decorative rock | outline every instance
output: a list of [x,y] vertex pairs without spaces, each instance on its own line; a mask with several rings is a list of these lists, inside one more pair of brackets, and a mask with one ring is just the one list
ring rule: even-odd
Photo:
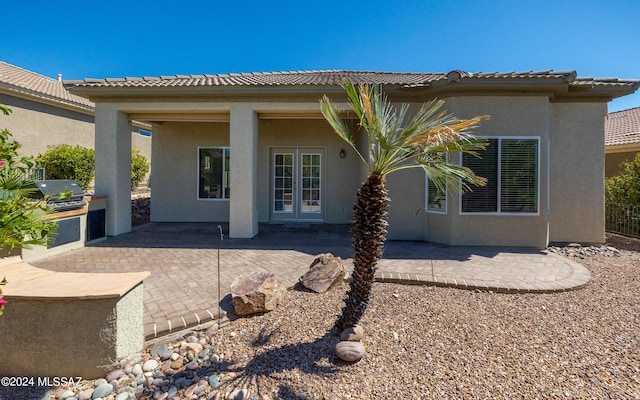
[[185,339],[187,343],[197,343],[199,339],[195,336],[193,335],[191,335],[185,338]]
[[196,361],[191,361],[184,367],[188,370],[196,370],[198,367],[198,362]]
[[241,316],[270,311],[274,310],[286,294],[286,289],[272,272],[264,272],[258,271],[251,273],[245,273],[237,277],[231,284],[231,295],[236,315]]
[[78,400],[88,400],[92,398],[92,395],[94,391],[93,387],[88,389],[84,390],[78,394]]
[[176,370],[177,370],[181,369],[184,364],[183,360],[182,359],[178,359],[178,360],[172,362],[171,365],[171,369]]
[[185,346],[186,348],[191,350],[196,354],[200,353],[203,349],[203,346],[200,344],[196,342],[194,343],[187,343]]
[[106,381],[110,382],[114,380],[116,380],[125,375],[125,372],[121,369],[117,369],[108,373],[106,377]]
[[74,397],[75,393],[74,392],[70,390],[67,390],[56,396],[56,397],[61,399],[62,400],[66,400],[67,398]]
[[217,389],[219,386],[219,380],[218,375],[214,374],[213,374],[209,376],[208,381],[209,385],[214,389]]
[[129,393],[125,392],[118,394],[115,398],[115,400],[129,400],[131,396],[130,395]]
[[336,257],[329,253],[318,255],[315,260],[311,263],[310,268],[300,279],[300,283],[305,287],[317,293],[325,292],[338,282],[342,281],[345,274],[345,270],[340,257]]
[[95,388],[103,384],[108,383],[106,379],[102,378],[98,378],[100,379],[95,380],[93,384]]
[[190,397],[194,394],[198,386],[197,384],[193,384],[184,391],[184,395],[189,398]]
[[141,375],[143,372],[142,366],[139,364],[137,364],[133,366],[132,370],[132,374],[135,376]]
[[358,325],[355,325],[357,326],[347,328],[342,332],[341,337],[340,337],[342,341],[361,341],[364,335],[364,331],[362,327]]
[[169,387],[167,399],[171,399],[172,398],[176,395],[178,390],[177,387],[172,385],[172,386]]
[[108,383],[104,383],[96,387],[92,394],[92,399],[101,398],[103,398],[107,396],[112,393],[114,388],[111,384]]
[[159,365],[158,361],[154,359],[150,359],[143,364],[142,369],[145,372],[149,372],[155,370],[158,366]]
[[168,347],[167,344],[160,344],[162,345],[157,345],[153,346],[150,350],[150,354],[155,355],[156,355],[162,360],[166,360],[171,356],[172,352]]
[[365,352],[364,347],[361,342],[347,341],[340,341],[336,346],[335,351],[336,355],[341,359],[348,362],[354,362],[360,360],[364,356]]

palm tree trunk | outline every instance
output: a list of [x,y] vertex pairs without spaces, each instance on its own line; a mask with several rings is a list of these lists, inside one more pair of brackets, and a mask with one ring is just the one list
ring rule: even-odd
[[372,287],[377,266],[377,261],[382,258],[387,229],[387,218],[388,214],[386,209],[390,202],[385,183],[385,176],[375,173],[370,173],[362,184],[358,191],[356,202],[353,209],[354,217],[352,224],[352,243],[354,250],[353,262],[354,268],[350,285],[342,312],[335,325],[339,330],[338,334],[347,328],[356,325],[364,314],[372,298]]

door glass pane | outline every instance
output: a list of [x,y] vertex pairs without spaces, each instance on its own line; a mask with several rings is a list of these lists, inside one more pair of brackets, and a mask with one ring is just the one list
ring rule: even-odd
[[281,153],[279,154],[274,154],[274,197],[273,201],[274,207],[273,212],[288,213],[293,212],[293,154]]
[[321,158],[320,154],[314,153],[303,153],[301,157],[301,177],[302,181],[300,207],[300,211],[303,213],[321,213],[321,194],[320,190],[321,178]]

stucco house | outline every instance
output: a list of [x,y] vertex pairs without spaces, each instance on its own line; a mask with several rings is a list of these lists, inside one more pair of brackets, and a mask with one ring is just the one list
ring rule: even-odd
[[[7,128],[21,145],[19,152],[24,155],[37,156],[47,150],[48,146],[63,144],[78,145],[89,148],[94,148],[95,125],[94,104],[90,100],[70,93],[64,86],[61,79],[55,79],[0,61],[0,103],[10,108],[12,112],[9,117],[0,116],[0,128]],[[132,146],[137,148],[151,162],[151,127],[147,124],[135,123],[130,130]]]
[[621,172],[620,163],[633,160],[640,151],[640,107],[629,109],[607,114],[605,121],[605,177],[611,177],[617,175]]
[[492,119],[483,123],[474,133],[488,138],[490,144],[482,160],[450,155],[488,179],[490,184],[469,194],[438,193],[420,169],[408,170],[389,175],[388,183],[391,197],[389,239],[428,240],[451,245],[494,245],[543,247],[552,242],[604,242],[604,119],[608,100],[635,92],[640,83],[632,80],[579,78],[575,71],[548,71],[513,73],[470,73],[456,70],[448,73],[406,73],[328,70],[287,72],[96,79],[65,82],[70,92],[95,102],[97,166],[96,193],[108,195],[107,235],[118,235],[131,231],[128,178],[132,120],[144,121],[154,126],[151,221],[228,221],[232,238],[250,238],[258,235],[260,223],[349,223],[355,192],[365,174],[364,166],[346,144],[334,133],[319,111],[319,99],[325,94],[344,109],[349,109],[340,83],[346,78],[354,82],[379,83],[392,102],[418,106],[435,97],[445,100],[447,110],[462,119],[488,113]]

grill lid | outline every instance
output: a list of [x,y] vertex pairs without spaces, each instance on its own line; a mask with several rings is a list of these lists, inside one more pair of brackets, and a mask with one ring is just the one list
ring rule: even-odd
[[51,197],[53,201],[57,200],[60,193],[72,191],[71,198],[81,198],[84,194],[83,190],[80,187],[74,180],[40,180],[34,182],[38,190],[33,193],[31,197],[38,198],[42,198],[46,195]]

